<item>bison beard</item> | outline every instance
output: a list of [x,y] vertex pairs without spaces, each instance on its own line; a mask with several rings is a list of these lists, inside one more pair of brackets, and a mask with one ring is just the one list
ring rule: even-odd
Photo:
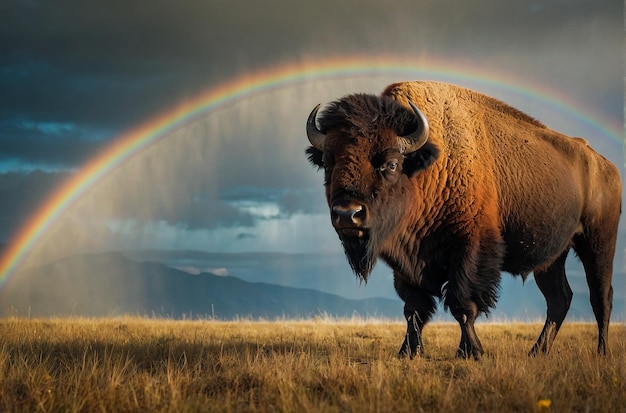
[[[381,256],[382,244],[390,235],[393,231],[396,225],[397,219],[401,212],[398,208],[394,208],[398,204],[391,206],[387,206],[386,210],[385,219],[381,220],[381,216],[373,218],[369,229],[365,231],[362,237],[345,236],[339,233],[339,237],[342,243],[346,257],[353,271],[360,281],[367,283],[369,276],[375,265],[379,256]],[[381,206],[370,206],[380,210]]]
[[376,234],[380,231],[368,232],[362,237],[347,237],[339,235],[342,243],[346,257],[355,275],[363,282],[367,283],[369,276],[375,265],[380,252],[380,238],[372,233]]
[[368,237],[340,237],[346,257],[353,271],[360,280],[366,283],[377,259],[376,254],[372,253],[372,248],[370,247],[371,239]]

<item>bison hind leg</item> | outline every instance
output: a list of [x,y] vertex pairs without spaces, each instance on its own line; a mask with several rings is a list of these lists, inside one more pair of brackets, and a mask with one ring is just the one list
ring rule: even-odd
[[542,271],[535,271],[534,276],[535,280],[547,303],[547,312],[545,324],[539,337],[528,354],[533,356],[540,352],[546,354],[550,351],[553,342],[566,316],[570,306],[573,294],[565,274],[565,261],[570,249],[567,249],[546,269]]
[[598,325],[598,339],[597,352],[602,355],[606,354],[606,350],[610,317],[612,310],[613,289],[611,284],[613,267],[613,260],[615,248],[616,231],[591,231],[574,239],[574,248],[584,267],[590,294],[590,302]]
[[474,324],[479,313],[478,308],[475,303],[471,302],[462,307],[450,308],[453,315],[459,323],[461,330],[461,337],[458,349],[457,348],[456,358],[469,358],[473,357],[476,360],[480,360],[484,352],[482,345],[475,331]]

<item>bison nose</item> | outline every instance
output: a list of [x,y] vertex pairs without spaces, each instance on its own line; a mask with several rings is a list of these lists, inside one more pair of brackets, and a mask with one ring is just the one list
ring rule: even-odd
[[366,213],[364,206],[357,204],[350,203],[346,204],[337,204],[332,207],[332,219],[335,227],[340,228],[346,228],[362,227],[364,224]]

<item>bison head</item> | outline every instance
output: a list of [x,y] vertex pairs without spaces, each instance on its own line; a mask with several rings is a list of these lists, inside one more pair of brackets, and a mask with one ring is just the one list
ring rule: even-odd
[[[343,245],[348,261],[357,276],[366,281],[378,257],[384,252],[385,244],[398,227],[407,205],[411,200],[410,180],[434,161],[438,155],[437,147],[428,141],[429,131],[428,121],[422,112],[410,101],[408,109],[390,97],[358,94],[347,96],[332,103],[317,117],[319,105],[312,110],[307,123],[307,135],[312,146],[307,149],[308,158],[311,163],[324,170],[326,194],[331,216],[331,221]],[[320,126],[318,130],[316,118]]]

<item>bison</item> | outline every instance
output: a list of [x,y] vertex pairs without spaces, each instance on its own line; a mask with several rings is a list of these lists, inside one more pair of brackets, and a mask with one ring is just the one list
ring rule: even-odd
[[480,314],[488,314],[497,301],[502,270],[525,279],[531,271],[548,305],[545,325],[529,354],[548,353],[567,313],[573,295],[565,274],[565,260],[572,247],[584,266],[592,306],[598,326],[597,353],[606,354],[608,328],[612,305],[612,269],[621,205],[621,178],[616,167],[590,147],[584,139],[565,136],[495,98],[456,85],[426,81],[392,83],[381,95],[353,94],[332,102],[317,116],[320,105],[314,108],[307,121],[307,134],[311,145],[306,151],[310,163],[324,170],[324,184],[331,220],[353,272],[365,283],[378,257],[385,261],[393,271],[395,289],[404,303],[407,332],[398,356],[414,358],[423,354],[422,331],[441,299],[462,329],[457,357],[478,359],[485,352],[473,325]]

